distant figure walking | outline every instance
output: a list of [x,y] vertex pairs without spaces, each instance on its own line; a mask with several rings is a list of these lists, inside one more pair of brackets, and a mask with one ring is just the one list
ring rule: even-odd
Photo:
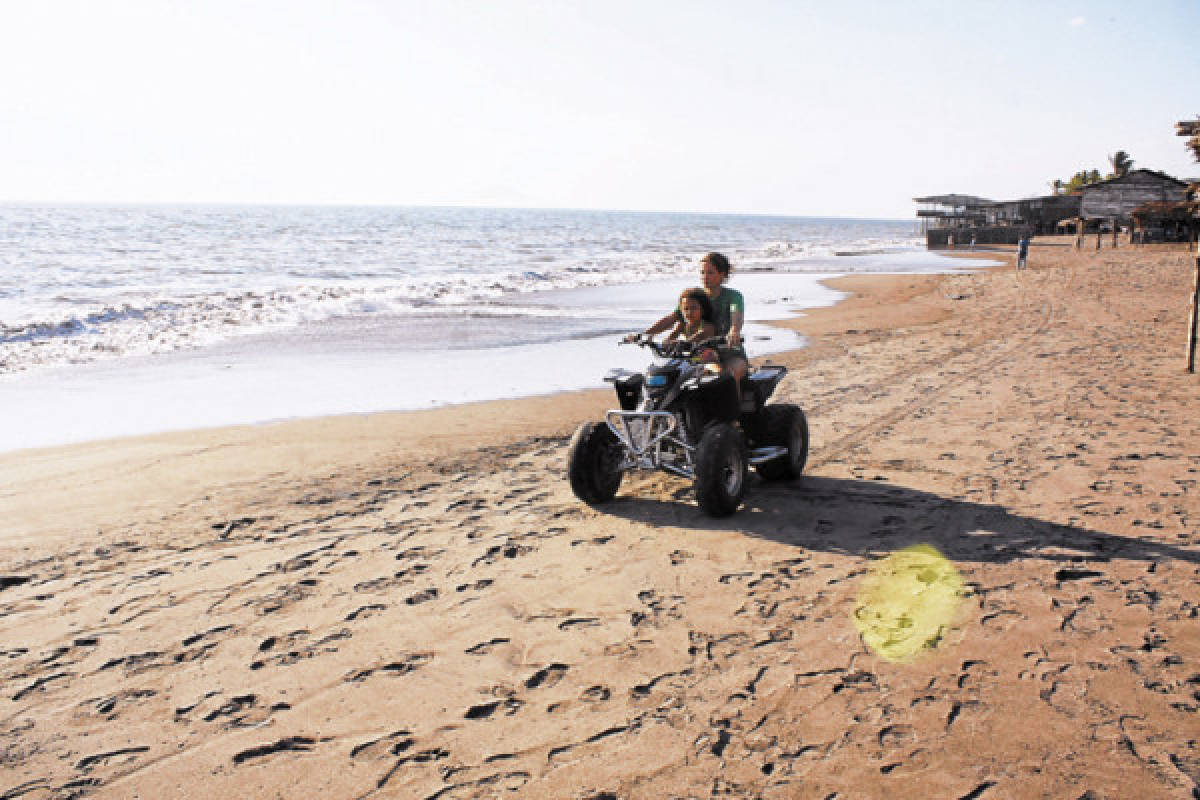
[[1020,270],[1025,268],[1028,253],[1029,241],[1028,235],[1020,237],[1017,248],[1017,261],[1016,268]]
[[972,234],[970,242],[970,249],[974,249],[976,245],[976,235]]
[[955,238],[953,234],[949,234],[947,242],[950,249],[955,249]]

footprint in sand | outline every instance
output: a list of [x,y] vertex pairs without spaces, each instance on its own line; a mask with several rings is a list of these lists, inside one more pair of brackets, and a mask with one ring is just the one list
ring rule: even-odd
[[404,602],[408,605],[418,605],[437,598],[438,596],[438,589],[434,587],[430,587],[406,598]]
[[243,750],[232,757],[234,764],[239,765],[251,760],[259,759],[283,752],[298,752],[311,751],[318,742],[328,741],[328,738],[319,738],[304,736],[291,736],[280,739],[275,742]]
[[401,676],[406,675],[422,667],[434,659],[434,654],[427,652],[407,653],[397,660],[377,667],[372,667],[356,670],[348,674],[344,680],[348,682],[359,683],[378,673],[394,676]]
[[118,716],[117,708],[150,697],[156,696],[158,692],[152,689],[124,689],[112,695],[101,698],[92,698],[80,704],[80,706],[90,706],[94,712],[111,720]]
[[380,603],[374,603],[359,607],[346,615],[345,621],[354,621],[367,618],[387,609],[387,605]]
[[351,749],[350,758],[356,760],[373,760],[389,758],[391,756],[398,755],[410,749],[416,741],[410,730],[401,729],[379,739],[371,740],[355,746]]
[[490,653],[497,645],[508,643],[512,640],[506,638],[498,637],[486,642],[479,643],[465,650],[465,653],[472,655],[484,655]]
[[567,665],[559,663],[553,663],[548,666],[537,671],[527,679],[524,684],[527,689],[549,688],[558,684],[562,679],[569,668]]
[[76,764],[77,769],[86,772],[99,765],[108,763],[115,759],[124,757],[125,762],[132,761],[131,756],[137,756],[150,750],[149,746],[136,746],[87,756],[79,760]]
[[611,698],[612,692],[608,687],[601,685],[595,685],[584,690],[580,695],[580,699],[588,703],[597,704],[605,702]]

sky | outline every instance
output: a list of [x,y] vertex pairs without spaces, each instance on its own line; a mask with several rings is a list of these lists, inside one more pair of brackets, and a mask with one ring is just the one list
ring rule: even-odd
[[1139,166],[1189,179],[1200,175],[1173,123],[1200,115],[1200,0],[894,2],[781,0],[327,0],[0,0],[0,203],[245,203],[481,206],[695,211],[911,219],[916,196],[956,192],[1003,200],[1049,193],[1049,183],[1081,169],[1109,170],[1107,155],[1124,148]]

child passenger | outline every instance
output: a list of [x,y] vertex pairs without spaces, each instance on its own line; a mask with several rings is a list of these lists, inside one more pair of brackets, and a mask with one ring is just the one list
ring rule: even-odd
[[[664,342],[669,343],[680,339],[694,343],[705,341],[716,336],[716,329],[713,320],[713,306],[704,288],[690,288],[683,291],[679,298],[678,309],[681,314],[674,327]],[[717,361],[717,353],[710,348],[705,348],[696,354],[697,359],[703,361]]]

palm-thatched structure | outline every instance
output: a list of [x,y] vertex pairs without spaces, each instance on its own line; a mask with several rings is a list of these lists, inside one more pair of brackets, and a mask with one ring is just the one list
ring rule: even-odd
[[1174,202],[1148,202],[1134,209],[1131,213],[1134,230],[1139,236],[1139,240],[1148,242],[1159,241],[1193,241],[1200,230],[1200,206],[1194,199]]
[[[1177,135],[1189,137],[1186,146],[1191,150],[1196,161],[1200,163],[1200,116],[1195,119],[1176,122]],[[1193,231],[1194,239],[1196,235],[1196,228],[1200,228],[1200,182],[1196,182],[1189,185],[1187,192],[1187,202],[1196,227]]]
[[1197,119],[1180,121],[1176,123],[1177,135],[1189,137],[1186,145],[1192,152],[1196,161],[1200,163],[1200,116]]

